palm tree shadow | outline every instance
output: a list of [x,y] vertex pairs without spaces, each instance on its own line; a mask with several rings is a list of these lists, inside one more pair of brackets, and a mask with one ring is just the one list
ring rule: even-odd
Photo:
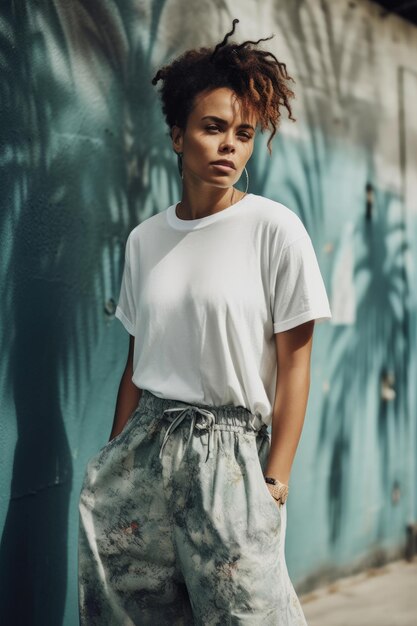
[[[14,295],[14,322],[16,331],[10,349],[11,360],[10,371],[17,423],[17,440],[15,448],[10,500],[0,546],[0,582],[1,586],[0,613],[2,623],[25,624],[56,624],[61,622],[67,587],[67,573],[66,568],[68,507],[72,484],[72,461],[66,433],[58,390],[59,386],[57,363],[61,357],[63,329],[62,318],[57,313],[62,305],[69,304],[69,293],[65,294],[65,287],[55,283],[53,288],[42,278],[30,280],[27,289],[16,288]],[[15,251],[17,260],[14,264],[15,273],[27,273],[30,260],[35,247],[29,244],[36,239],[27,239],[17,228]]]
[[[3,6],[2,31],[13,38],[13,43],[1,35],[0,42],[2,57],[1,73],[9,88],[8,98],[1,98],[3,105],[2,125],[3,145],[7,145],[12,156],[1,170],[1,187],[11,192],[1,195],[1,231],[3,235],[13,221],[13,246],[1,246],[2,266],[7,268],[2,288],[4,317],[8,324],[1,337],[1,354],[8,354],[7,370],[2,372],[4,386],[10,390],[16,413],[17,433],[9,504],[0,544],[0,622],[10,624],[46,623],[43,608],[41,617],[38,604],[47,589],[52,593],[49,604],[51,623],[59,624],[66,590],[66,570],[65,565],[67,511],[72,474],[71,460],[57,393],[57,351],[62,350],[65,327],[57,328],[60,321],[57,313],[57,301],[63,295],[48,282],[48,271],[43,271],[43,264],[50,262],[42,246],[48,238],[43,221],[34,219],[34,211],[43,203],[36,195],[48,182],[42,158],[35,164],[31,143],[31,114],[37,103],[37,94],[24,98],[30,77],[30,64],[26,55],[30,47],[26,12],[17,17]],[[41,153],[45,154],[44,136],[37,141]],[[17,199],[12,207],[6,204],[13,196]],[[6,83],[2,79],[3,95]],[[44,130],[40,122],[39,135]]]
[[[374,407],[379,445],[379,476],[382,492],[387,492],[389,461],[398,444],[391,434],[401,432],[408,418],[407,399],[409,348],[406,340],[408,319],[407,299],[408,287],[403,258],[408,247],[405,241],[405,224],[400,220],[392,221],[392,208],[398,206],[400,199],[390,192],[376,192],[377,214],[373,221],[358,224],[356,228],[358,247],[362,252],[355,265],[355,284],[363,286],[358,302],[355,328],[335,327],[330,343],[334,357],[331,367],[331,375],[333,380],[332,393],[327,396],[323,404],[321,425],[316,454],[330,447],[332,451],[328,491],[330,530],[330,540],[333,544],[340,537],[350,504],[349,497],[352,488],[350,476],[355,475],[351,454],[351,438],[357,427],[366,433],[368,420],[374,418],[369,412],[369,407]],[[395,383],[395,394],[391,401],[382,395],[382,383],[391,374]]]
[[[388,460],[396,444],[392,439],[392,432],[402,432],[398,425],[408,419],[406,394],[408,374],[409,352],[407,341],[409,311],[407,306],[408,280],[404,269],[405,227],[401,219],[392,222],[393,207],[401,205],[401,199],[393,193],[377,190],[375,204],[379,212],[370,223],[357,223],[355,236],[360,254],[355,267],[355,285],[360,291],[355,325],[351,327],[329,325],[329,375],[332,381],[331,392],[323,400],[316,458],[330,450],[330,471],[327,486],[329,541],[332,546],[340,539],[352,502],[348,495],[355,491],[351,483],[353,451],[357,452],[357,446],[352,446],[352,438],[356,428],[365,428],[367,420],[375,420],[378,436],[380,454],[376,471],[386,493]],[[276,19],[281,25],[284,38],[304,86],[303,111],[309,138],[296,154],[291,142],[280,141],[287,156],[284,162],[293,164],[293,171],[301,172],[296,186],[288,176],[285,190],[316,244],[321,249],[326,198],[337,184],[349,194],[346,183],[356,176],[342,171],[338,182],[329,178],[328,169],[337,155],[338,135],[342,146],[355,146],[365,154],[366,166],[373,172],[373,157],[380,128],[378,111],[363,104],[355,95],[352,86],[365,80],[364,72],[369,72],[369,66],[357,62],[352,46],[345,45],[348,38],[364,43],[371,66],[377,56],[373,32],[368,23],[362,20],[355,3],[348,3],[343,11],[344,29],[337,31],[337,15],[341,12],[330,2],[324,2],[319,6],[298,0],[276,6]],[[381,378],[391,373],[396,381],[395,397],[392,401],[381,399]],[[369,86],[374,89],[373,108],[381,101],[377,80]],[[346,159],[343,153],[344,164],[355,168],[354,159]],[[361,118],[366,119],[366,124],[360,124]]]
[[[138,155],[131,148],[139,119],[146,129],[154,126],[155,107],[149,106],[151,68],[143,62],[149,55],[133,37],[131,11],[110,10],[106,3],[73,3],[63,11],[59,2],[46,8],[23,3],[2,5],[0,43],[0,72],[2,76],[2,140],[10,157],[0,170],[0,186],[9,191],[0,195],[1,267],[7,267],[2,285],[3,318],[9,323],[1,329],[0,350],[6,356],[1,365],[2,386],[8,391],[17,429],[9,503],[0,544],[0,622],[5,624],[55,626],[62,623],[68,587],[76,587],[76,579],[67,581],[69,538],[70,497],[73,490],[73,462],[67,432],[78,419],[78,430],[82,431],[86,391],[94,378],[94,351],[115,311],[110,306],[119,292],[126,236],[146,212],[139,208],[157,204],[149,201],[152,179],[139,186],[142,174],[141,168],[151,152],[142,135]],[[91,102],[77,86],[74,58],[90,70],[94,87]],[[57,76],[49,45],[61,50],[61,71],[68,74]],[[149,88],[133,92],[127,87],[138,79],[137,67]],[[173,157],[162,166],[170,179],[175,168]],[[167,140],[160,134],[151,138],[152,146],[164,146]],[[158,16],[164,1],[154,4]],[[103,107],[96,113],[98,95]],[[76,415],[66,414],[77,406]]]

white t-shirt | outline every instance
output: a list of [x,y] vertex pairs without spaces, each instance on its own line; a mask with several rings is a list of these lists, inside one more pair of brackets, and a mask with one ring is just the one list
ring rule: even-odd
[[135,339],[132,380],[137,387],[148,390],[160,397],[210,405],[232,404],[244,406],[257,413],[267,425],[271,424],[276,385],[277,365],[274,333],[285,331],[310,320],[322,321],[331,318],[328,298],[310,237],[298,215],[281,203],[250,192],[234,204],[214,214],[197,219],[185,220],[177,217],[175,204],[143,221],[131,231],[126,242],[124,270],[116,316]]

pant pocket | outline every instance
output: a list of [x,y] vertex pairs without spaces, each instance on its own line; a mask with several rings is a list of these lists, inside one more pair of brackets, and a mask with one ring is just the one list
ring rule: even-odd
[[265,481],[265,476],[264,471],[266,467],[270,446],[270,440],[269,435],[261,437],[251,437],[251,450],[253,457],[253,470],[256,477],[259,490],[263,493],[265,498],[269,504],[273,506],[277,517],[281,520],[281,510],[282,504],[274,499]]
[[253,432],[247,432],[237,435],[237,447],[235,451],[237,461],[242,466],[242,470],[245,476],[245,483],[247,503],[249,508],[248,513],[251,519],[261,532],[271,533],[275,535],[280,532],[281,522],[281,513],[277,502],[269,491],[264,479],[263,469],[266,465],[269,443],[268,438],[260,436]]

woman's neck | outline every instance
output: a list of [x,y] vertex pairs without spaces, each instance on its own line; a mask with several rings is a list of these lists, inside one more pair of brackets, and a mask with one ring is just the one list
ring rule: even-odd
[[232,187],[230,191],[217,200],[201,200],[201,196],[193,202],[189,198],[188,194],[183,192],[182,200],[176,205],[176,215],[181,219],[187,220],[198,219],[218,212],[234,204],[243,198],[247,194]]

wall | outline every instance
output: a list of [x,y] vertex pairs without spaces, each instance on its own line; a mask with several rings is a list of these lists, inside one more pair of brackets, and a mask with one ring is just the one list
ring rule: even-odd
[[107,441],[112,424],[117,388],[127,354],[128,336],[114,315],[123,265],[124,242],[133,226],[180,198],[177,167],[151,78],[158,67],[189,47],[216,44],[230,30],[233,18],[240,18],[234,38],[239,41],[276,35],[267,45],[287,66],[296,83],[295,124],[284,118],[270,158],[266,149],[267,133],[259,137],[249,167],[250,191],[281,201],[301,216],[313,240],[334,313],[333,321],[316,327],[313,347],[311,389],[305,424],[292,472],[286,544],[287,565],[298,593],[331,579],[403,555],[406,523],[416,519],[416,310],[417,210],[416,199],[417,126],[412,111],[417,95],[417,28],[367,2],[302,0],[266,2],[217,0],[192,4],[183,0],[103,2],[2,2],[0,23],[1,115],[0,221],[1,321],[0,521],[3,532],[0,547],[0,622],[13,615],[16,624],[77,624],[77,564],[78,498],[86,462]]

